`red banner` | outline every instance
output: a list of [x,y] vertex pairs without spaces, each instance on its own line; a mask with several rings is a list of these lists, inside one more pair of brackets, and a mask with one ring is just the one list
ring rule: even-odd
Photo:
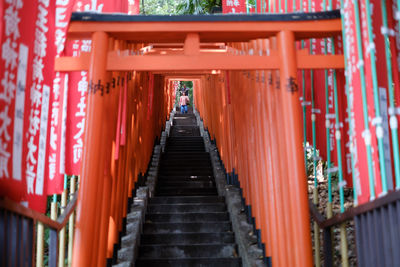
[[46,184],[47,180],[46,171],[47,146],[50,135],[49,124],[50,104],[52,101],[52,91],[54,64],[54,56],[56,52],[54,44],[55,37],[54,34],[55,17],[54,15],[55,5],[54,1],[39,0],[35,8],[38,12],[36,20],[33,24],[35,25],[35,40],[33,46],[32,80],[30,85],[31,91],[30,93],[31,99],[29,115],[29,128],[27,142],[26,164],[27,196],[30,208],[43,212],[45,212],[47,199]]
[[[85,120],[87,100],[88,74],[85,70],[81,72],[73,72],[69,74],[67,121],[68,126],[66,130],[65,173],[69,175],[80,175],[83,147],[83,143]],[[74,11],[117,12],[128,13],[128,0],[115,1],[113,0],[76,0]],[[81,52],[91,52],[91,40],[84,40],[80,41],[76,40],[67,44],[66,54],[70,56],[79,56]]]
[[357,30],[356,26],[354,8],[352,1],[346,0],[344,4],[344,17],[347,55],[346,55],[348,67],[347,70],[347,77],[349,84],[349,94],[348,96],[350,104],[349,108],[350,112],[349,124],[352,129],[349,146],[352,154],[354,167],[353,179],[356,183],[355,188],[358,198],[358,203],[363,203],[369,201],[368,169],[366,148],[362,134],[364,130],[363,113],[360,73],[359,69],[360,63],[360,59],[358,56],[358,51],[356,35]]
[[223,0],[222,3],[223,14],[224,13],[246,13],[246,1],[244,0]]
[[2,1],[1,18],[1,41],[0,52],[1,56],[0,67],[0,79],[1,83],[0,92],[0,195],[8,197],[16,201],[20,201],[26,199],[26,185],[25,170],[27,137],[24,133],[28,132],[28,111],[24,108],[30,106],[30,81],[32,74],[32,59],[34,36],[34,22],[36,18],[36,12],[31,12],[36,9],[36,3],[28,1],[13,2],[9,1]]
[[[48,178],[47,189],[47,194],[58,194],[62,192],[64,183],[63,175],[65,171],[65,137],[66,115],[68,80],[68,75],[64,73],[55,72],[52,91],[52,100],[50,108],[50,138],[48,148],[48,155],[46,167],[46,173]],[[52,55],[58,57],[63,53],[66,40],[67,29],[75,0],[61,0],[56,1],[55,12],[55,27],[54,29],[56,54]]]

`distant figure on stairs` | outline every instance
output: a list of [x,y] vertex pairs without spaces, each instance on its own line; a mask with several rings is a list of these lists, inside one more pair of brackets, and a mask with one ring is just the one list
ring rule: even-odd
[[181,114],[186,114],[188,112],[188,108],[187,105],[190,101],[188,95],[187,97],[187,92],[183,93],[180,97],[179,103],[181,108]]

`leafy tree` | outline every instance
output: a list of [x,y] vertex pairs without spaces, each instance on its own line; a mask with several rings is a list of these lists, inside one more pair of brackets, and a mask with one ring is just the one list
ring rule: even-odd
[[177,15],[178,13],[178,5],[183,3],[186,0],[142,0],[141,3],[140,9],[142,14],[151,15]]
[[214,7],[221,7],[221,4],[222,0],[186,0],[186,1],[178,5],[178,12],[181,14],[208,14],[212,13]]
[[221,7],[222,0],[142,0],[140,9],[142,14],[151,15],[169,15],[192,14],[208,14],[212,13],[214,7]]

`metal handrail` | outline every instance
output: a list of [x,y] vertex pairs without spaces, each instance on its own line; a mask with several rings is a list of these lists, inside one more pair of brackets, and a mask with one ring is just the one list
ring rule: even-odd
[[77,201],[77,192],[73,193],[73,197],[66,207],[66,208],[59,218],[57,220],[53,220],[45,215],[41,213],[28,208],[24,206],[5,197],[0,197],[0,208],[16,213],[40,222],[49,227],[59,232],[66,225],[67,221],[72,213],[76,207]]
[[389,204],[394,202],[400,199],[400,191],[394,191],[384,196],[356,207],[350,208],[344,212],[336,215],[329,219],[325,219],[325,217],[318,211],[317,207],[313,204],[311,200],[309,200],[309,206],[310,214],[313,220],[317,222],[320,228],[326,228],[335,226],[350,220],[359,215],[373,210]]

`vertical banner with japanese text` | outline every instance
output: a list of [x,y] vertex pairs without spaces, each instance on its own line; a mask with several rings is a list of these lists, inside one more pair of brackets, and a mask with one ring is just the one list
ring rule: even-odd
[[[72,72],[69,74],[68,91],[67,123],[65,148],[65,174],[72,175],[78,175],[80,174],[83,149],[84,131],[87,102],[87,92],[89,84],[88,74],[85,70],[80,72]],[[119,12],[128,13],[128,9],[133,5],[132,1],[124,0],[117,1],[111,0],[76,0],[75,2],[74,11],[112,12]],[[91,49],[91,40],[75,40],[73,41],[67,41],[66,50],[67,56],[78,56],[82,53],[90,53]]]
[[48,127],[50,110],[50,104],[52,101],[52,90],[54,67],[55,48],[54,43],[55,38],[54,33],[55,18],[54,14],[55,6],[55,1],[38,0],[35,8],[37,11],[37,18],[33,23],[35,26],[34,32],[35,36],[33,47],[32,78],[31,83],[29,84],[31,100],[30,105],[25,104],[25,108],[28,108],[26,115],[29,115],[29,124],[27,138],[27,147],[25,173],[27,181],[27,198],[30,208],[44,212],[46,207],[47,195],[46,185],[47,179],[45,169],[46,171],[47,146],[50,134]]
[[0,92],[0,195],[8,197],[15,201],[19,201],[26,200],[26,191],[25,164],[27,157],[26,144],[27,136],[30,132],[35,133],[34,129],[28,129],[26,114],[30,105],[30,100],[32,96],[29,94],[32,69],[31,69],[34,38],[34,22],[36,18],[36,12],[31,12],[36,9],[36,1],[2,1],[1,15],[1,42],[0,51],[1,57],[0,66],[0,79],[1,83]]
[[54,2],[45,0],[29,1],[14,1],[8,0],[3,3],[3,21],[1,53],[1,76],[0,108],[0,185],[1,195],[5,195],[16,201],[20,201],[29,207],[40,212],[45,212],[47,198],[45,165],[47,149],[47,142],[49,138],[48,124],[49,120],[49,107],[51,100],[51,92],[54,64],[54,35]]
[[[62,192],[64,183],[63,177],[65,166],[65,139],[66,117],[67,96],[68,88],[68,74],[66,73],[55,72],[53,78],[54,76],[52,91],[52,100],[50,106],[50,138],[48,144],[48,155],[46,165],[46,176],[48,177],[47,188],[47,194],[58,194]],[[55,8],[55,17],[54,34],[55,40],[54,45],[57,52],[52,56],[57,57],[63,54],[66,41],[67,29],[75,0],[57,0]]]

